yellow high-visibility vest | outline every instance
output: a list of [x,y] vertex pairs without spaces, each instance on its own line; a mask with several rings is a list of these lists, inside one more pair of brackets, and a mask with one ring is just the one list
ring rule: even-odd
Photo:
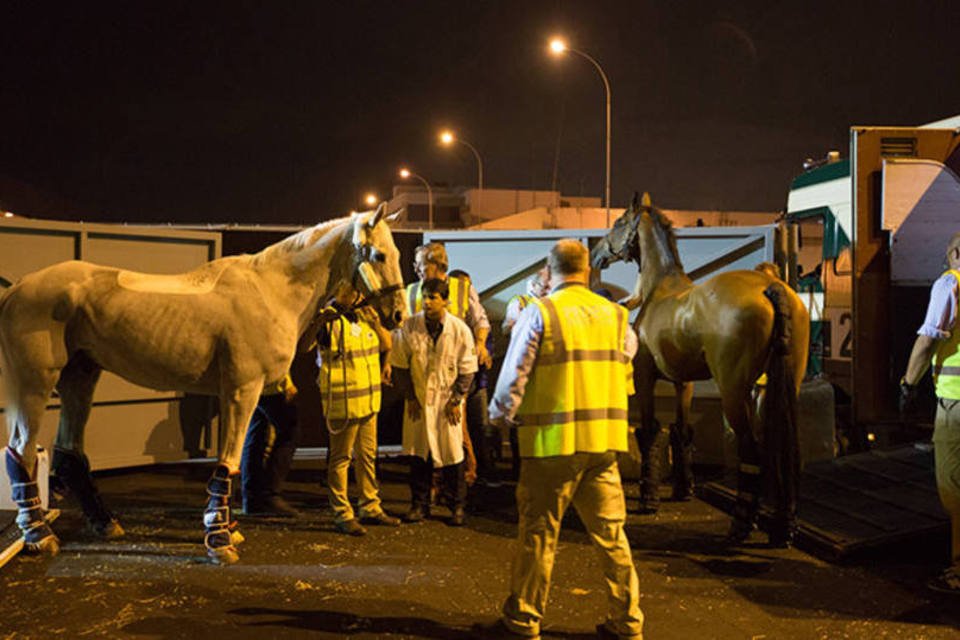
[[321,354],[322,364],[318,379],[325,417],[332,420],[355,419],[366,417],[379,411],[381,406],[380,347],[379,339],[372,327],[367,323],[359,320],[352,323],[341,316],[329,324],[330,346],[322,348]]
[[[951,328],[951,336],[940,343],[933,358],[932,367],[936,393],[937,397],[960,401],[960,317],[958,317]],[[960,271],[954,270],[949,270],[943,275],[952,274],[960,284]],[[960,288],[955,288],[954,295],[960,299]]]
[[[466,320],[467,313],[469,306],[469,291],[471,284],[470,278],[462,276],[456,276],[447,278],[449,293],[447,304],[447,311],[462,320]],[[411,316],[422,310],[422,302],[421,281],[411,283],[406,289],[408,304],[408,309]]]
[[627,310],[577,284],[559,289],[546,297],[530,301],[538,306],[543,319],[543,333],[538,354],[518,414],[520,424],[517,430],[521,457],[546,457],[585,452],[627,451],[627,399],[632,390],[632,366],[623,349],[627,328]]
[[523,311],[535,298],[535,296],[528,294],[516,294],[507,303],[508,307],[512,301],[516,299],[518,302],[518,310]]

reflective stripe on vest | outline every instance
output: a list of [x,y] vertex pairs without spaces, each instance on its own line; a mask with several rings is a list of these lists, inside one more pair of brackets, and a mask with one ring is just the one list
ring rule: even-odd
[[[940,398],[960,400],[960,309],[950,331],[950,337],[940,343],[933,359],[933,372],[936,394]],[[954,287],[955,302],[960,302],[960,271],[954,270],[949,270],[943,275],[952,274],[957,281]]]
[[336,420],[363,418],[379,411],[381,406],[380,351],[379,339],[369,324],[361,321],[351,323],[341,316],[330,324],[330,347],[322,352],[322,366],[318,379],[325,418]]
[[564,287],[545,298],[530,301],[539,307],[544,329],[539,351],[518,414],[520,424],[517,431],[521,457],[546,457],[584,452],[627,451],[627,412],[628,378],[632,376],[632,369],[623,349],[627,326],[627,311],[580,285]]
[[519,311],[523,311],[534,298],[534,296],[527,294],[517,294],[511,298],[508,302],[508,307],[511,301],[515,299],[518,301],[518,305]]
[[[462,276],[448,277],[449,296],[447,303],[447,311],[465,322],[469,305],[469,291],[471,283],[469,278]],[[422,301],[421,282],[410,283],[406,288],[409,314],[414,315],[422,310]]]

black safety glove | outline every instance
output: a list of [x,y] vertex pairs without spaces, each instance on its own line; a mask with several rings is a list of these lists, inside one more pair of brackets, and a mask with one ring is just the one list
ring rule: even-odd
[[917,386],[908,384],[904,378],[901,378],[899,385],[899,390],[898,407],[901,418],[915,410],[917,397]]

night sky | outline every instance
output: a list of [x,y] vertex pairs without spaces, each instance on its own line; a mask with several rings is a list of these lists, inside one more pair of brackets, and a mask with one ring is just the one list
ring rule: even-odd
[[601,62],[613,92],[613,205],[624,205],[634,190],[651,190],[656,203],[669,208],[779,210],[803,159],[837,148],[847,155],[848,127],[853,124],[918,124],[960,113],[960,2],[699,2],[675,0],[620,2],[510,1],[195,2],[52,3],[3,0],[0,4],[0,207],[43,217],[108,221],[314,223],[355,209],[367,190],[388,197],[402,162],[436,184],[476,185],[476,161],[465,147],[443,148],[435,144],[438,128],[449,125],[482,153],[486,187],[558,189],[569,195],[600,196],[603,188],[604,92],[599,76],[586,60],[573,55],[557,60],[546,52],[546,41],[557,32]]

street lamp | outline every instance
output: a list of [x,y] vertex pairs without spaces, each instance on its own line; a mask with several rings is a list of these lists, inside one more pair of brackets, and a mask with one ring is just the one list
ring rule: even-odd
[[451,130],[444,130],[439,133],[439,138],[441,145],[449,147],[455,142],[463,145],[472,151],[477,161],[478,167],[478,179],[477,216],[481,208],[482,195],[483,191],[483,165],[481,157],[479,153],[475,147],[466,141],[457,137]]
[[373,193],[367,193],[364,198],[365,204],[371,207],[375,206],[378,202],[378,197]]
[[610,211],[611,189],[610,173],[611,155],[611,90],[607,76],[597,61],[585,52],[569,47],[562,38],[553,38],[549,44],[550,51],[558,57],[568,51],[576,54],[588,60],[598,71],[604,84],[606,95],[606,173],[605,190],[606,212],[606,226],[610,228]]
[[406,179],[412,177],[417,179],[423,183],[427,190],[428,198],[428,228],[433,230],[434,223],[432,190],[428,181],[421,176],[408,170],[407,168],[401,168],[399,174],[401,178]]

